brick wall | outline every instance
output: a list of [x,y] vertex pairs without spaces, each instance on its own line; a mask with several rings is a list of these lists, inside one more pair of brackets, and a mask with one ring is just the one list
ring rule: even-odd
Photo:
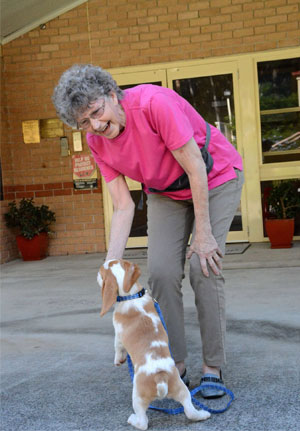
[[8,209],[8,201],[2,201],[0,207],[0,215],[1,219],[0,232],[0,245],[1,263],[7,262],[18,257],[19,255],[15,239],[15,234],[11,230],[7,229],[3,221],[4,220],[3,215]]
[[[6,199],[23,197],[21,192],[32,193],[58,214],[54,237],[51,241],[50,254],[60,254],[104,251],[103,209],[100,188],[98,193],[80,194],[65,186],[72,182],[71,157],[61,157],[59,139],[42,139],[40,144],[24,145],[21,126],[23,120],[50,118],[55,117],[55,111],[51,101],[51,95],[61,73],[72,64],[91,62],[106,68],[190,59],[275,49],[300,45],[299,0],[201,0],[90,0],[84,4],[47,23],[44,30],[38,28],[4,45],[2,55],[3,73],[2,104],[2,138],[1,157]],[[71,130],[65,126],[65,134],[71,139]],[[84,153],[90,152],[84,140]],[[9,260],[4,252],[5,256],[1,261]],[[50,194],[45,197],[45,192],[51,190]]]
[[[42,198],[34,197],[34,202],[38,205],[48,205],[50,209],[54,211],[56,215],[56,221],[51,228],[53,232],[50,236],[49,249],[49,255],[56,255],[79,254],[101,252],[105,251],[104,242],[104,226],[102,214],[103,212],[102,202],[98,193],[84,192],[85,191],[76,192],[72,189],[65,189],[73,192],[69,194],[64,194],[65,188],[59,189],[56,183],[53,190],[45,190],[46,197]],[[18,253],[15,240],[15,233],[5,227],[3,222],[0,229],[1,251],[2,264],[14,258],[18,257]],[[20,186],[9,186],[11,195],[22,196],[28,197],[34,195],[41,195],[41,190],[26,192],[26,190],[22,191]],[[3,201],[1,207],[1,218],[8,209],[7,201]],[[52,197],[47,196],[49,191],[52,192]],[[15,191],[11,190],[15,187]]]
[[299,45],[300,34],[299,29],[299,0],[266,0],[262,1],[244,0],[204,0],[200,1],[186,0],[142,0],[138,1],[116,0],[104,1],[92,0],[88,2],[91,51],[92,60],[106,68],[190,59],[273,49]]

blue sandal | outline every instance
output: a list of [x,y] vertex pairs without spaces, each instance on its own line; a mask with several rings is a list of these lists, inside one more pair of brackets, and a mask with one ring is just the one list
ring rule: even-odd
[[[202,376],[200,383],[200,389],[203,384],[203,387],[199,392],[202,397],[208,399],[218,398],[223,396],[224,394],[225,396],[225,390],[222,389],[222,387],[225,389],[224,381],[222,379],[222,374],[220,370],[220,377],[214,374],[207,373]],[[216,385],[216,388],[212,387]]]

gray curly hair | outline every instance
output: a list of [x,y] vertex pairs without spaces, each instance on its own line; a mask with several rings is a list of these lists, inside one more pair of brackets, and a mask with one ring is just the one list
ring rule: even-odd
[[81,65],[74,65],[63,73],[58,84],[55,88],[53,93],[52,100],[55,106],[58,117],[65,123],[72,127],[77,127],[77,121],[78,115],[85,111],[89,106],[93,102],[102,96],[108,97],[111,91],[115,92],[120,101],[123,97],[123,92],[118,86],[112,77],[110,73],[104,70],[100,67],[87,64]]

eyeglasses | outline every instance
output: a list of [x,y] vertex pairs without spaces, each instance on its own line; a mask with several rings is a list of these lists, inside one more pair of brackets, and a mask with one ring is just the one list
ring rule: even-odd
[[80,129],[87,129],[89,128],[91,124],[90,120],[93,119],[100,119],[103,115],[105,111],[105,99],[103,99],[101,106],[95,107],[95,109],[91,114],[90,116],[84,119],[77,123],[77,128]]

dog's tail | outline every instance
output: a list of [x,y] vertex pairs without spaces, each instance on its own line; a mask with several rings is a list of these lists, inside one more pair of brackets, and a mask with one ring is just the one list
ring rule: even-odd
[[157,391],[157,397],[158,399],[162,399],[166,397],[168,393],[168,375],[166,372],[162,371],[157,374],[154,379],[156,383]]

